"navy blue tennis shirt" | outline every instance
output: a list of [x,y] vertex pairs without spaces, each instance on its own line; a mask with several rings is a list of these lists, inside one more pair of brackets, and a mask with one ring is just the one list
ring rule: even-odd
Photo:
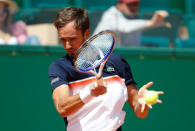
[[[71,56],[67,55],[57,60],[52,63],[51,64],[49,68],[49,78],[51,82],[51,84],[53,88],[52,90],[53,90],[57,87],[63,84],[69,85],[69,83],[75,81],[85,79],[94,75],[90,73],[85,73],[77,71],[73,63],[73,59]],[[104,77],[117,75],[120,77],[125,80],[125,84],[127,85],[133,83],[135,84],[136,83],[133,78],[130,67],[126,60],[121,56],[117,54],[113,53],[112,53],[108,59],[104,67],[102,76]],[[96,71],[98,72],[98,67]]]
[[[72,82],[81,80],[86,79],[90,77],[94,77],[91,73],[87,73],[79,72],[74,66],[73,59],[71,56],[67,55],[57,60],[52,63],[51,64],[49,68],[49,78],[51,82],[52,88],[53,86],[52,91],[59,86],[63,84],[69,85]],[[125,83],[126,85],[131,84],[136,84],[136,83],[133,78],[129,64],[126,61],[123,57],[117,54],[113,53],[112,53],[108,59],[104,67],[102,76],[104,77],[113,76],[118,76],[125,80]],[[66,127],[68,123],[67,121],[67,118],[64,118],[65,123]],[[121,130],[121,126],[120,128],[116,131]],[[97,72],[99,71],[97,70],[96,70]]]

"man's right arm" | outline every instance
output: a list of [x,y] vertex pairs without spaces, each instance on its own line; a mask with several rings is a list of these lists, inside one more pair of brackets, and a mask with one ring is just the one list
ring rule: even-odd
[[79,93],[72,96],[69,93],[69,86],[65,84],[63,84],[58,87],[54,89],[53,94],[53,100],[56,108],[59,113],[62,117],[65,117],[74,113],[79,110],[82,106],[90,101],[93,97],[97,97],[106,93],[106,86],[97,86],[97,84],[91,84],[88,89],[87,87],[79,92]]
[[125,33],[132,33],[138,31],[142,31],[149,28],[161,27],[162,26],[171,27],[170,23],[166,22],[165,23],[165,18],[169,16],[168,12],[167,12],[163,10],[159,10],[161,11],[156,11],[154,15],[151,19],[147,20],[141,19],[127,19],[122,15],[117,15],[112,12],[108,12],[108,11],[103,15],[101,20],[98,24],[94,32],[95,35],[101,31],[106,30],[110,30],[117,31]]
[[71,96],[70,97],[69,90],[69,86],[65,84],[63,84],[56,88],[53,92],[53,100],[56,108],[59,113],[62,117],[65,117],[74,113],[80,109],[84,104],[84,103],[81,99],[79,94],[78,94]]

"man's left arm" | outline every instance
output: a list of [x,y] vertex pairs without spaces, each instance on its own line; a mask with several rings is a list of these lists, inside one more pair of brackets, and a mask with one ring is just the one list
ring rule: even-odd
[[[149,90],[147,89],[153,85],[153,82],[148,82],[148,83],[144,85],[138,90],[135,85],[136,84],[129,84],[127,85],[128,95],[128,101],[131,107],[136,115],[137,116],[141,118],[145,118],[148,114],[148,106],[151,110],[152,109],[152,105],[148,103],[147,104],[145,100],[144,99],[144,94],[146,94]],[[164,92],[162,91],[157,91],[155,92],[159,95],[164,94]],[[162,102],[162,101],[158,99],[157,102],[161,104]]]
[[139,95],[138,97],[138,91],[139,93],[138,89],[137,89],[135,84],[129,84],[128,86],[127,84],[128,98],[128,102],[134,112],[137,117],[142,118],[144,119],[148,114],[148,107],[146,104],[143,110],[142,108],[142,105],[137,101],[139,101],[138,99]]

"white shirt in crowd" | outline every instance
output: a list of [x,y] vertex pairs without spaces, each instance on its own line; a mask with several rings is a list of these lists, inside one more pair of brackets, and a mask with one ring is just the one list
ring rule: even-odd
[[12,45],[16,45],[18,42],[16,37],[12,37],[7,41],[9,42],[5,42],[1,37],[0,40],[0,45],[5,44]]
[[113,6],[103,13],[102,17],[95,30],[94,33],[95,34],[99,33],[101,31],[106,30],[110,30],[114,31],[117,35],[117,40],[118,38],[117,45],[120,46],[138,46],[140,45],[141,37],[141,31],[146,28],[146,20],[134,19],[127,19],[124,15],[124,14],[119,11],[116,7],[117,6]]

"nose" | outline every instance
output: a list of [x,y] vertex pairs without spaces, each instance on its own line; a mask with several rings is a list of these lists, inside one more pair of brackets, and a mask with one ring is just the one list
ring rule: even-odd
[[66,41],[65,45],[65,49],[70,49],[72,47],[69,41]]

